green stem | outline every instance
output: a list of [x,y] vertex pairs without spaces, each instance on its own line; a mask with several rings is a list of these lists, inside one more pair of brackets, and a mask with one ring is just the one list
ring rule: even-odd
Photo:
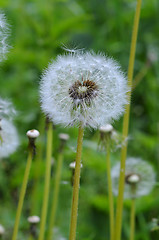
[[38,198],[39,194],[39,188],[38,188],[40,184],[41,169],[41,165],[43,156],[43,152],[44,148],[42,142],[42,138],[44,134],[45,124],[45,119],[43,115],[41,115],[39,125],[40,137],[38,138],[41,138],[37,147],[37,153],[35,157],[34,165],[34,169],[37,169],[34,172],[34,180],[31,197],[31,215],[39,215],[39,206],[38,202],[39,202]]
[[41,216],[40,231],[38,240],[42,240],[44,239],[45,229],[48,206],[49,192],[50,185],[51,167],[52,148],[52,123],[50,122],[48,123],[47,138],[47,144],[46,161],[45,179],[44,193],[43,198],[43,203]]
[[18,231],[20,219],[23,205],[27,185],[29,176],[31,166],[33,155],[32,149],[29,150],[29,151],[26,167],[23,180],[22,186],[21,188],[19,200],[17,210],[15,222],[13,233],[12,240],[16,240],[17,238]]
[[114,236],[114,205],[112,189],[111,171],[110,154],[110,140],[108,137],[107,141],[106,148],[107,153],[106,154],[107,172],[108,189],[108,194],[109,204],[109,208],[110,216],[109,214],[110,220],[110,239],[113,240]]
[[50,240],[53,239],[53,234],[54,224],[56,216],[56,214],[58,203],[59,190],[60,186],[61,173],[63,161],[63,152],[60,152],[58,157],[56,173],[55,178],[55,184],[53,197],[52,206],[51,212],[49,225],[48,232],[48,238],[46,239]]
[[[123,121],[123,140],[127,139],[128,133],[129,121],[130,109],[130,105],[131,91],[132,85],[133,73],[135,57],[136,45],[138,30],[140,16],[141,6],[141,0],[138,0],[137,3],[136,11],[134,21],[132,37],[131,43],[130,56],[129,60],[128,77],[128,86],[130,90],[128,93],[128,104],[126,105],[126,109]],[[119,192],[117,202],[116,222],[115,223],[115,236],[114,240],[120,240],[121,238],[122,215],[123,205],[124,184],[125,178],[125,167],[127,151],[127,143],[122,146],[121,155],[120,175],[119,180]]]
[[131,201],[131,210],[130,225],[130,240],[134,240],[135,226],[135,201],[134,197]]
[[80,124],[79,129],[78,135],[77,148],[76,158],[75,173],[74,177],[73,194],[72,203],[71,218],[70,231],[69,240],[75,240],[76,238],[76,233],[77,219],[78,207],[79,189],[80,177],[81,159],[82,150],[83,136],[84,130],[82,126],[82,124]]

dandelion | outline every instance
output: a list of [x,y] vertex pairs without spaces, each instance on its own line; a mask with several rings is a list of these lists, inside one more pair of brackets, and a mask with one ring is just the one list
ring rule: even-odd
[[8,51],[9,47],[7,43],[7,41],[9,30],[9,25],[6,20],[6,18],[4,14],[5,13],[0,12],[0,62],[4,59],[5,59],[6,54]]
[[76,163],[74,180],[72,204],[71,216],[70,233],[69,240],[75,240],[76,236],[77,216],[80,172],[81,158],[84,127],[88,126],[94,128],[96,128],[109,122],[113,119],[118,119],[120,115],[124,112],[124,105],[127,103],[126,94],[128,90],[125,77],[117,63],[111,59],[101,54],[97,55],[92,52],[75,51],[63,56],[59,56],[56,61],[53,61],[43,75],[40,86],[41,100],[41,106],[46,115],[56,124],[63,124],[66,126],[70,126],[75,125],[79,126],[78,139],[77,144]]
[[[124,197],[127,198],[137,198],[142,196],[147,195],[151,192],[155,183],[155,174],[153,169],[151,165],[148,163],[139,158],[135,158],[131,157],[132,158],[128,158],[126,162],[125,181]],[[114,194],[118,196],[118,185],[120,168],[120,164],[118,163],[116,164],[112,170],[113,190]]]
[[31,169],[32,160],[34,156],[35,152],[35,143],[36,139],[39,135],[40,134],[36,129],[32,129],[32,130],[27,131],[26,135],[27,135],[29,142],[29,148],[27,161],[26,166],[22,183],[19,199],[17,209],[15,221],[12,238],[12,240],[16,240],[17,239],[18,231],[20,220],[23,204],[27,186],[29,178],[30,169]]
[[[142,196],[147,195],[150,193],[155,183],[155,174],[153,169],[151,165],[148,163],[144,161],[139,158],[132,158],[132,157],[127,159],[126,163],[125,178],[125,186],[124,197],[126,198],[130,198],[131,200],[131,206],[130,227],[130,240],[134,240],[135,224],[135,199]],[[120,169],[120,164],[118,163],[112,170],[112,176],[113,190],[115,195],[119,194],[118,193],[118,185]]]
[[101,54],[100,56],[90,52],[82,53],[76,52],[70,54],[58,57],[57,60],[52,62],[44,73],[41,82],[40,88],[42,109],[54,123],[58,124],[60,123],[66,125],[77,125],[81,122],[83,126],[88,126],[96,128],[109,122],[113,119],[117,119],[124,111],[124,106],[127,102],[126,97],[127,88],[126,84],[126,80],[117,63]]
[[19,140],[16,128],[15,127],[12,122],[4,118],[0,120],[0,158],[8,157],[11,154],[16,150],[19,144]]
[[6,118],[11,119],[16,115],[16,111],[13,106],[13,104],[9,101],[5,100],[1,98],[0,99],[0,119],[2,118]]

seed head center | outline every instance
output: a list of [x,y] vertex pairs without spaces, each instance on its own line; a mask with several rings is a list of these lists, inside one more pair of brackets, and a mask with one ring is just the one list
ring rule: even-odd
[[78,104],[82,103],[83,101],[87,104],[90,104],[94,97],[95,98],[97,96],[98,92],[98,87],[95,82],[94,82],[90,80],[86,80],[81,82],[80,81],[76,81],[69,89],[69,94],[75,104],[76,103],[78,102]]

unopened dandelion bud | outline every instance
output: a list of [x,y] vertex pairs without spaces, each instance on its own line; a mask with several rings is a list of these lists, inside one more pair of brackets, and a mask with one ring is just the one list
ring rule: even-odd
[[5,229],[0,223],[0,237],[4,235],[5,231]]
[[69,139],[69,135],[67,134],[61,133],[60,135],[59,133],[60,144],[59,151],[62,152],[66,143]]
[[26,134],[28,136],[29,142],[29,149],[32,150],[33,150],[33,155],[35,155],[36,151],[35,141],[36,139],[40,134],[38,130],[34,129],[30,130],[28,130]]
[[[69,164],[69,168],[72,170],[71,183],[72,187],[74,182],[74,178],[75,170],[76,162],[74,162],[76,161],[72,162]],[[80,167],[81,165],[81,170],[83,168],[83,164],[81,163]]]
[[128,176],[127,175],[126,181],[127,183],[132,184],[137,184],[140,180],[140,176],[137,174],[132,174]]
[[100,132],[105,133],[111,133],[113,130],[113,126],[111,124],[107,124],[103,126],[102,126],[99,128]]
[[28,222],[32,224],[36,224],[40,222],[40,217],[38,216],[29,216],[27,220],[28,220]]
[[65,141],[69,140],[69,135],[64,133],[60,133],[59,135],[59,139]]
[[29,218],[27,219],[30,224],[30,233],[36,240],[37,236],[37,225],[40,221],[40,217],[38,216],[29,216],[31,217],[27,217]]

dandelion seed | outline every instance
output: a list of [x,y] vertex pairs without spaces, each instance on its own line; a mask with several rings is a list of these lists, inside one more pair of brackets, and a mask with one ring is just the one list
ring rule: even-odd
[[5,119],[1,119],[0,122],[0,158],[8,157],[11,154],[16,150],[19,144],[19,141],[17,131],[15,127],[12,122],[9,121]]
[[57,60],[52,62],[44,73],[42,77],[40,88],[42,109],[49,118],[53,120],[54,123],[58,124],[60,123],[66,125],[79,125],[80,121],[85,126],[96,128],[109,122],[113,119],[117,119],[124,111],[124,106],[127,101],[126,97],[127,87],[126,80],[117,63],[111,59],[103,55],[99,55],[89,52],[77,52],[62,56],[58,56]]
[[5,60],[6,54],[8,51],[9,47],[7,43],[7,40],[9,32],[9,26],[7,22],[6,23],[6,18],[4,14],[5,13],[0,12],[0,63],[4,58]]
[[[125,180],[125,186],[124,197],[127,198],[137,198],[141,196],[147,195],[150,193],[154,186],[155,182],[155,175],[154,170],[150,164],[144,161],[139,158],[132,158],[132,157],[127,159],[126,163]],[[119,177],[120,165],[121,164],[117,163],[112,170],[112,175],[113,191],[115,195],[118,195],[118,185]]]

